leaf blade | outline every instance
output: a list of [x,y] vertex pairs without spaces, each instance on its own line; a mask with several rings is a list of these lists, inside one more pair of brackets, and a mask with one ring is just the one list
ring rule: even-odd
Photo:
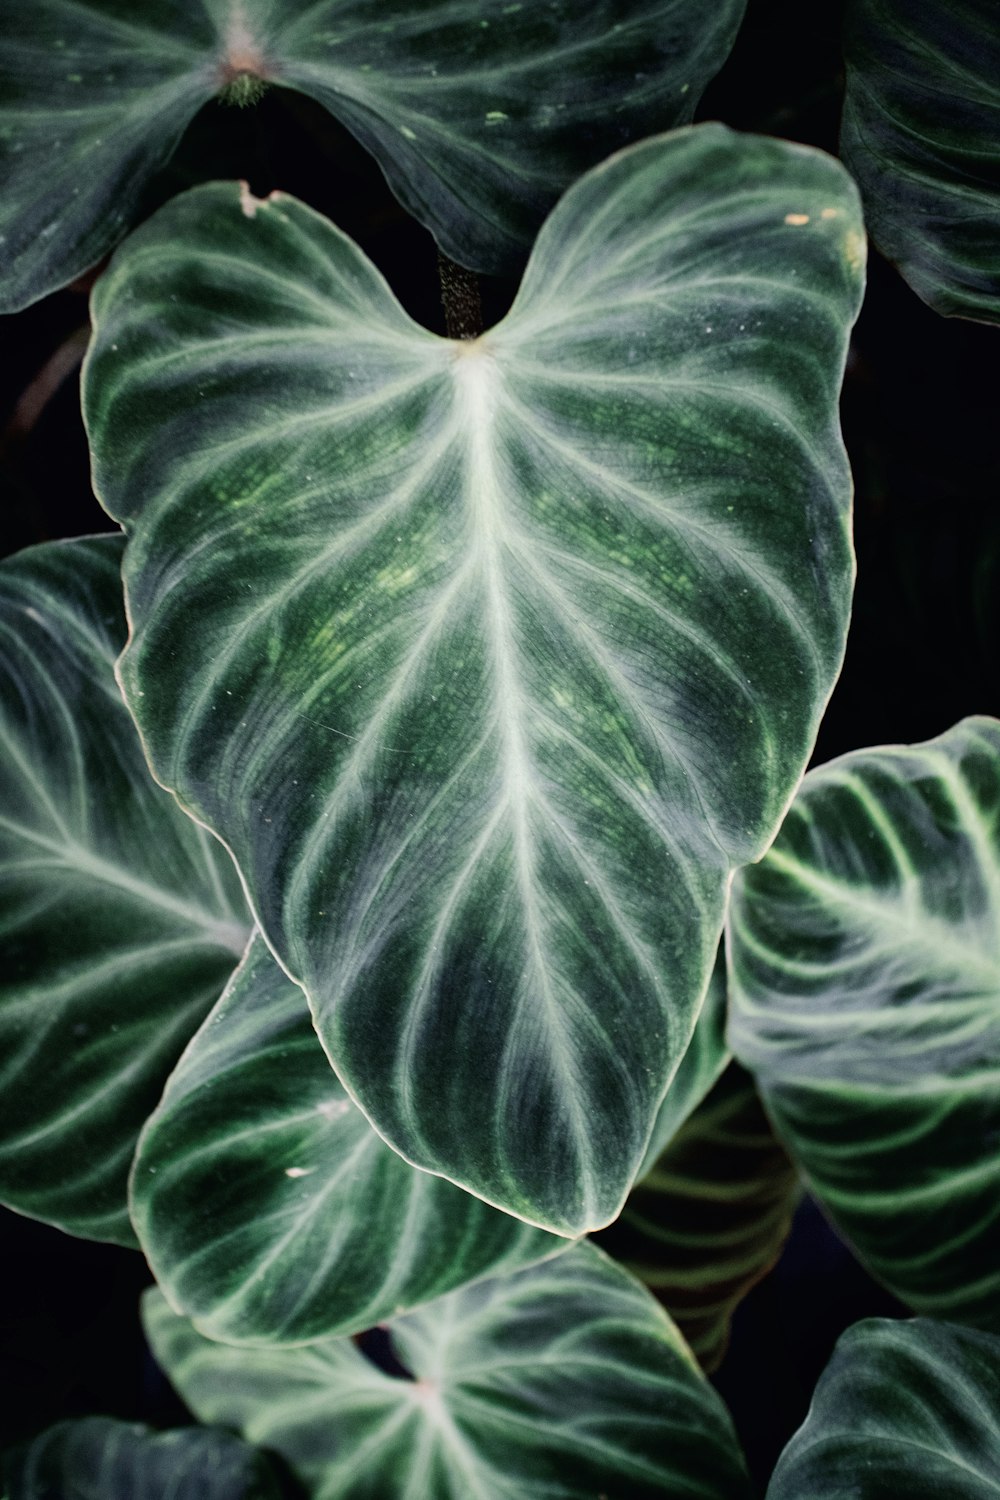
[[566,1242],[498,1212],[441,1178],[411,1168],[376,1136],[337,1080],[313,1031],[305,996],[280,970],[257,934],[223,994],[188,1045],[140,1139],[130,1181],[130,1214],[145,1255],[172,1308],[190,1317],[200,1334],[232,1344],[293,1345],[361,1331],[475,1280],[510,1272],[565,1250]]
[[247,932],[242,891],[232,864],[208,833],[192,824],[152,782],[112,671],[125,634],[119,570],[123,538],[102,536],[29,549],[0,565],[0,629],[4,642],[0,759],[4,771],[0,805],[0,864],[7,889],[1,935],[5,961],[0,993],[0,1137],[4,1146],[0,1193],[6,1205],[80,1235],[135,1244],[125,1205],[125,1181],[139,1129],[184,1043],[221,990]]
[[847,11],[845,38],[847,80],[841,138],[841,154],[861,188],[872,237],[920,297],[938,313],[996,323],[1000,318],[1000,263],[995,250],[1000,221],[1000,151],[996,145],[1000,131],[1000,29],[986,7],[973,0],[955,0],[917,12],[896,0],[853,0]]
[[1000,1344],[995,1337],[928,1318],[899,1323],[872,1319],[853,1326],[840,1338],[831,1360],[820,1379],[808,1417],[782,1454],[767,1492],[768,1500],[787,1500],[814,1493],[868,1500],[887,1500],[903,1493],[915,1500],[929,1500],[946,1493],[958,1500],[990,1500],[1000,1492],[1000,1454],[994,1422],[987,1417],[999,1401]]
[[[232,190],[203,189],[178,200],[129,243],[94,296],[98,334],[84,377],[98,493],[131,532],[125,576],[134,631],[120,670],[158,776],[236,852],[269,944],[309,996],[321,1037],[348,1091],[396,1151],[521,1217],[569,1237],[612,1218],[642,1157],[664,1089],[687,1044],[712,968],[730,867],[760,852],[785,808],[840,661],[851,581],[849,482],[835,411],[847,327],[861,293],[854,191],[835,162],[802,149],[702,126],[632,148],[576,186],[548,223],[511,316],[473,346],[436,339],[407,320],[372,267],[328,224],[284,197],[242,213]],[[715,396],[665,377],[676,357],[682,374],[740,370],[723,389],[743,419],[727,439]],[[585,383],[599,352],[628,390],[595,403]],[[635,290],[624,331],[609,332],[623,276]],[[789,195],[815,207],[811,232],[785,223]],[[699,285],[706,252],[718,258],[722,301]],[[688,293],[680,313],[658,300],[669,271]],[[589,352],[578,313],[586,297],[599,308]],[[763,470],[728,504],[756,451]],[[163,317],[153,348],[140,300]],[[689,222],[663,196],[670,171]],[[192,427],[191,380],[208,395]],[[253,319],[257,331],[241,346],[230,328]],[[755,276],[763,279],[752,312],[740,313]],[[568,408],[559,371],[580,383]]]
[[320,1500],[342,1500],[375,1492],[389,1500],[417,1500],[417,1496],[550,1496],[572,1500],[624,1482],[637,1497],[667,1493],[713,1500],[749,1494],[745,1470],[723,1405],[696,1371],[682,1342],[648,1294],[591,1246],[578,1245],[554,1261],[460,1291],[390,1325],[395,1344],[415,1380],[387,1376],[349,1342],[333,1340],[301,1350],[242,1351],[203,1341],[152,1292],[144,1298],[143,1316],[154,1351],[186,1399],[204,1418],[225,1421],[281,1454]]
[[255,1452],[230,1433],[197,1429],[156,1432],[142,1425],[98,1416],[61,1422],[43,1432],[24,1449],[4,1456],[3,1466],[9,1500],[44,1500],[57,1494],[63,1500],[110,1500],[117,1495],[128,1495],[131,1500],[168,1500],[181,1493],[196,1494],[200,1500],[280,1500],[279,1484],[263,1454]]
[[731,912],[731,1046],[756,1077],[780,1132],[831,1215],[875,1274],[915,1310],[996,1328],[998,1215],[990,1143],[996,1128],[994,1079],[1000,1034],[997,1009],[1000,875],[995,816],[1000,767],[1000,728],[994,719],[971,718],[927,744],[855,752],[810,773],[772,850],[758,868],[738,877]]
[[397,197],[457,260],[482,270],[516,272],[539,224],[561,190],[608,151],[635,137],[690,120],[700,92],[725,59],[738,28],[746,0],[723,0],[708,13],[691,0],[610,1],[545,12],[499,0],[391,0],[373,20],[369,0],[288,0],[278,11],[263,0],[198,0],[185,8],[155,0],[138,13],[127,0],[9,0],[7,43],[0,65],[0,166],[8,186],[0,210],[0,310],[16,311],[86,271],[117,243],[142,210],[145,188],[200,107],[242,79],[296,89],[316,98],[372,151]]

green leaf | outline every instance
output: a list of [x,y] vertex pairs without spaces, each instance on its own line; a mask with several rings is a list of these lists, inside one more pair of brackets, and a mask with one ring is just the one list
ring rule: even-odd
[[736,878],[731,909],[731,1046],[756,1076],[773,1119],[832,1217],[873,1272],[913,1309],[1000,1330],[1000,1095],[1000,722],[972,717],[926,745],[855,752],[808,774],[774,846],[761,864]]
[[217,997],[248,937],[245,906],[237,874],[222,848],[153,783],[114,678],[113,663],[126,635],[119,571],[123,538],[110,536],[37,546],[0,565],[0,875],[4,891],[0,942],[0,1202],[77,1234],[134,1245],[126,1208],[126,1179],[137,1136],[184,1044]]
[[993,0],[937,0],[932,4],[913,4],[911,0],[851,0],[847,12],[845,42],[847,77],[841,145],[844,160],[860,185],[872,238],[924,301],[939,313],[1000,323],[1000,18]]
[[257,936],[223,996],[187,1048],[141,1138],[133,1169],[130,1205],[133,1223],[158,1283],[175,1307],[205,1335],[234,1343],[300,1343],[338,1333],[355,1333],[484,1275],[512,1270],[566,1249],[566,1242],[496,1210],[445,1180],[411,1168],[377,1136],[340,1086],[313,1031],[304,994],[282,973]]
[[4,1457],[5,1500],[182,1500],[278,1500],[281,1492],[265,1457],[228,1432],[192,1429],[156,1433],[147,1427],[103,1417],[91,1417],[59,1423],[36,1438],[23,1450]]
[[575,185],[543,229],[512,312],[477,342],[449,342],[414,325],[361,253],[328,223],[289,198],[242,205],[235,188],[213,185],[176,198],[124,246],[94,297],[97,335],[84,380],[98,491],[131,535],[125,567],[133,631],[122,678],[158,777],[233,848],[272,951],[307,991],[321,1037],[347,1089],[395,1150],[514,1213],[569,1237],[614,1218],[639,1165],[665,1088],[687,1045],[714,959],[731,868],[759,855],[779,824],[840,662],[850,597],[849,478],[835,413],[847,334],[860,294],[860,235],[854,187],[834,160],[807,149],[706,125],[633,146]]
[[518,270],[541,220],[563,189],[611,150],[646,134],[690,121],[701,92],[729,54],[746,0],[590,0],[586,3],[509,4],[507,0],[287,0],[142,0],[6,0],[0,75],[0,311],[14,311],[77,276],[110,250],[139,215],[147,182],[169,157],[196,111],[220,92],[235,103],[252,103],[268,81],[309,95],[326,107],[374,154],[396,196],[459,262],[490,272]]
[[798,1500],[822,1496],[824,1500],[988,1500],[1000,1497],[1000,1439],[996,1420],[1000,1405],[1000,1340],[989,1335],[925,1318],[907,1322],[869,1320],[851,1327],[839,1340],[830,1363],[819,1382],[808,1417],[779,1460],[767,1492],[767,1500]]
[[144,1321],[155,1355],[189,1406],[204,1420],[223,1422],[282,1455],[317,1500],[427,1500],[592,1500],[596,1494],[739,1500],[750,1493],[742,1459],[723,1404],[697,1371],[675,1330],[648,1294],[592,1246],[583,1244],[552,1261],[453,1293],[389,1325],[394,1351],[413,1379],[387,1375],[348,1340],[334,1340],[297,1350],[244,1350],[208,1342],[171,1313],[156,1290],[144,1295]]
[[634,1187],[619,1219],[600,1234],[598,1243],[650,1288],[676,1323],[705,1370],[712,1371],[720,1364],[728,1346],[731,1315],[748,1291],[775,1263],[787,1237],[799,1194],[798,1175],[777,1139],[763,1110],[751,1076],[733,1062],[665,1148],[655,1164]]
[[725,1037],[727,1018],[727,982],[724,947],[720,944],[707,992],[690,1040],[659,1109],[637,1178],[641,1179],[652,1169],[664,1149],[716,1083],[731,1059]]

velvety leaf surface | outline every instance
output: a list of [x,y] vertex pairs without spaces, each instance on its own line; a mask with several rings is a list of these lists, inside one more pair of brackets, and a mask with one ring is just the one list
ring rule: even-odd
[[618,1220],[599,1235],[598,1243],[644,1282],[664,1305],[706,1371],[715,1370],[726,1352],[732,1314],[744,1296],[777,1260],[788,1234],[799,1194],[798,1175],[769,1125],[751,1076],[733,1062],[633,1189]]
[[187,818],[151,778],[112,668],[126,635],[119,571],[123,538],[103,536],[34,547],[0,564],[0,957],[0,1202],[86,1237],[135,1244],[126,1209],[126,1177],[138,1134],[181,1050],[222,989],[248,937],[246,910],[236,872],[222,847]]
[[870,1320],[855,1325],[842,1336],[817,1387],[809,1415],[780,1458],[767,1493],[767,1500],[936,1500],[995,1500],[1000,1494],[1000,1340],[984,1333],[925,1318],[906,1322]]
[[231,1433],[194,1428],[158,1433],[144,1426],[100,1416],[63,1422],[47,1430],[22,1451],[4,1458],[5,1500],[279,1500],[281,1492],[266,1459]]
[[0,310],[13,310],[68,282],[112,248],[140,212],[146,182],[171,154],[184,128],[202,105],[227,89],[236,102],[249,102],[263,80],[304,92],[321,102],[372,151],[397,196],[456,260],[486,271],[517,270],[547,209],[580,173],[631,139],[690,121],[703,87],[727,58],[746,0],[586,0],[512,4],[503,0],[218,0],[5,0],[0,81]]
[[134,633],[121,672],[157,775],[235,850],[272,951],[307,990],[321,1036],[347,1089],[397,1151],[528,1220],[571,1236],[613,1218],[642,1159],[660,1099],[689,1039],[713,963],[731,867],[759,855],[783,816],[840,660],[850,595],[849,478],[835,414],[847,332],[860,298],[862,244],[853,186],[835,161],[807,149],[706,125],[634,146],[576,184],[544,227],[511,314],[473,343],[442,340],[412,323],[362,254],[327,222],[282,195],[260,204],[215,185],[176,198],[124,246],[94,296],[97,336],[84,378],[98,493],[130,533],[126,578]]
[[940,313],[1000,322],[1000,12],[993,0],[937,0],[932,4],[914,4],[907,0],[849,0],[844,44],[847,74],[841,149],[846,163],[860,185],[871,236],[923,300]]
[[174,1306],[208,1336],[236,1343],[303,1342],[337,1333],[357,1332],[491,1272],[509,1271],[565,1249],[567,1242],[490,1207],[446,1180],[411,1168],[376,1135],[336,1078],[313,1029],[304,995],[281,971],[257,936],[225,992],[185,1052],[144,1132],[134,1164],[130,1205],[134,1226],[159,1284]]
[[854,752],[808,774],[773,848],[760,865],[737,876],[731,908],[731,1046],[754,1073],[777,1125],[831,1215],[875,1274],[915,1309],[994,1329],[1000,1328],[1000,869],[1000,723],[973,717],[925,745]]
[[210,1343],[172,1314],[158,1291],[146,1293],[143,1315],[154,1353],[189,1406],[204,1420],[223,1422],[282,1455],[317,1500],[588,1500],[599,1494],[710,1500],[744,1500],[750,1491],[730,1421],[719,1398],[697,1371],[677,1333],[649,1294],[590,1245],[582,1244],[549,1262],[461,1290],[389,1325],[395,1352],[413,1380],[385,1374],[348,1340],[333,1340],[296,1350],[246,1350]]

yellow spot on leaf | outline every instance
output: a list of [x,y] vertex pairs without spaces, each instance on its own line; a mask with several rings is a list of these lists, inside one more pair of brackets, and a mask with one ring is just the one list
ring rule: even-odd
[[240,181],[240,205],[242,213],[249,219],[255,218],[258,208],[263,204],[264,200],[256,198],[252,193],[246,181]]
[[828,220],[839,216],[840,210],[833,207],[826,207],[821,212],[821,219]]
[[795,213],[789,213],[784,217],[784,222],[789,225],[800,226],[809,223],[811,217],[807,214]]
[[856,231],[849,231],[845,238],[844,248],[846,260],[851,269],[857,272],[863,270],[866,259],[866,243],[864,235]]

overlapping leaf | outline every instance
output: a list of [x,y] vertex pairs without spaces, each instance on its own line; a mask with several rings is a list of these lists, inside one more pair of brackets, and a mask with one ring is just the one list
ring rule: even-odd
[[586,1243],[549,1262],[454,1293],[389,1326],[395,1350],[413,1380],[390,1376],[374,1365],[348,1340],[335,1340],[296,1350],[245,1350],[208,1342],[170,1312],[158,1291],[147,1293],[143,1313],[154,1353],[186,1401],[201,1418],[237,1427],[250,1439],[281,1454],[317,1500],[378,1496],[383,1500],[582,1500],[601,1493],[686,1500],[742,1500],[750,1491],[733,1431],[722,1403],[697,1371],[676,1331],[646,1291]]
[[133,634],[121,675],[157,775],[235,850],[272,950],[307,991],[322,1038],[347,1089],[397,1151],[528,1220],[570,1235],[614,1217],[639,1166],[665,1086],[684,1051],[710,974],[731,867],[758,856],[779,823],[840,661],[850,595],[849,478],[835,415],[847,330],[859,302],[863,250],[853,186],[835,161],[807,149],[705,126],[633,146],[574,186],[543,229],[512,313],[477,342],[440,340],[410,322],[368,261],[330,225],[283,195],[260,204],[218,185],[176,198],[124,246],[95,294],[96,340],[86,371],[86,406],[100,497],[131,533],[126,568]]
[[652,1290],[677,1324],[705,1370],[715,1370],[726,1351],[732,1313],[747,1292],[774,1264],[788,1234],[799,1191],[797,1173],[774,1135],[750,1076],[734,1062],[634,1187],[619,1219],[600,1234],[599,1243]]
[[845,44],[847,79],[842,135],[843,157],[860,185],[871,235],[922,299],[940,313],[1000,322],[1000,14],[992,0],[935,0],[935,4],[913,4],[906,0],[851,0],[847,13]]
[[228,1432],[192,1428],[158,1433],[144,1426],[101,1417],[62,1422],[44,1432],[24,1449],[3,1459],[4,1500],[183,1500],[279,1500],[281,1492],[274,1474],[265,1457]]
[[730,1037],[734,1052],[754,1071],[777,1125],[801,1162],[817,1194],[871,1269],[914,1309],[993,1329],[1000,1328],[1000,869],[1000,723],[975,717],[925,745],[857,752],[809,773],[773,848],[761,864],[737,877],[731,906],[732,1006]]
[[131,1213],[140,1241],[163,1291],[203,1334],[235,1343],[295,1343],[363,1329],[487,1274],[510,1271],[565,1249],[566,1242],[498,1211],[440,1177],[415,1170],[386,1146],[347,1097],[317,1040],[302,991],[283,975],[258,936],[219,1002],[185,1052],[141,1138],[132,1178]]
[[691,1038],[660,1107],[637,1178],[642,1179],[654,1166],[665,1148],[716,1083],[731,1059],[726,1040],[727,1006],[727,979],[724,946],[720,945],[706,995]]
[[458,261],[489,271],[519,268],[541,219],[565,186],[610,151],[637,137],[690,121],[701,91],[728,55],[746,0],[599,0],[510,3],[506,0],[318,0],[189,0],[6,0],[0,84],[0,310],[14,310],[72,279],[113,247],[137,216],[149,176],[168,159],[185,127],[200,107],[221,91],[248,100],[264,80],[309,94],[329,109],[374,153],[396,195]]
[[908,1322],[869,1320],[856,1325],[843,1334],[819,1383],[807,1419],[779,1460],[767,1492],[767,1500],[798,1500],[821,1496],[825,1500],[995,1500],[1000,1494],[1000,1338],[927,1318]]
[[180,1051],[220,992],[248,938],[246,909],[236,872],[222,848],[153,783],[112,673],[125,636],[120,576],[122,537],[101,537],[35,547],[0,565],[0,864],[4,894],[0,942],[0,1202],[88,1237],[135,1243],[126,1209],[126,1179],[136,1137]]

